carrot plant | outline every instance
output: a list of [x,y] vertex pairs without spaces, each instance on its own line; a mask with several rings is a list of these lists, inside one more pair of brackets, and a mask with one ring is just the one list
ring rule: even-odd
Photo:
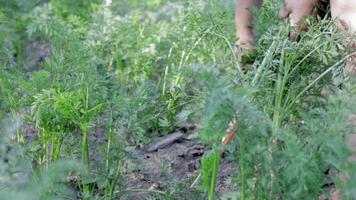
[[72,160],[64,160],[56,161],[48,165],[49,166],[42,165],[33,170],[32,159],[25,155],[30,154],[30,148],[23,146],[15,146],[16,141],[14,136],[23,122],[21,117],[9,113],[5,118],[0,121],[1,126],[0,131],[0,164],[1,168],[0,195],[0,199],[50,199],[62,197],[69,198],[75,198],[76,196],[75,192],[67,183],[67,176],[71,174],[86,174],[84,166]]

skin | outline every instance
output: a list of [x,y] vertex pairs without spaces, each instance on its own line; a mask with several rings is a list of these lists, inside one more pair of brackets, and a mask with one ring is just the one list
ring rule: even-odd
[[330,5],[332,17],[338,21],[338,25],[341,31],[347,31],[356,32],[356,1],[352,0],[330,0]]
[[[279,18],[283,20],[289,18],[291,27],[298,31],[303,31],[307,29],[307,25],[306,24],[303,20],[306,16],[308,16],[312,15],[316,5],[321,2],[320,1],[320,0],[286,0],[279,12]],[[297,40],[299,36],[297,32],[294,32],[290,34],[290,38],[293,40]]]
[[241,49],[245,50],[250,53],[253,49],[254,40],[253,31],[251,24],[253,17],[251,13],[249,11],[250,8],[255,7],[253,6],[258,7],[262,4],[262,0],[237,0],[236,13],[235,17],[236,27],[236,33],[238,40],[237,46],[241,47]]

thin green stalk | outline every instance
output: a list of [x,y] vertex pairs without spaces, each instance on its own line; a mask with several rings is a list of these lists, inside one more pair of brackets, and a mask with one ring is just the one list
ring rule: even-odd
[[[165,95],[166,91],[167,78],[169,70],[169,65],[167,64],[165,68],[165,72],[163,76],[162,92],[162,95]],[[168,61],[171,57],[173,51],[173,47],[171,48],[170,49],[167,57]]]
[[51,149],[48,160],[50,162],[54,160],[53,157],[55,149],[55,138],[54,133],[52,137],[50,140],[51,140],[51,144],[50,147]]
[[[39,138],[40,142],[39,140],[39,145],[43,147],[41,148],[44,148],[43,138],[43,134],[41,135],[40,136],[40,131],[42,130],[38,129],[37,131],[37,135],[39,135]],[[38,151],[37,154],[37,160],[40,162],[42,162],[43,156],[43,149],[42,151]]]
[[45,141],[43,146],[44,150],[43,156],[42,159],[43,162],[47,164],[46,165],[48,168],[48,163],[47,159],[48,155],[48,143],[49,142]]
[[301,64],[315,52],[319,49],[324,45],[325,45],[326,42],[323,43],[319,45],[311,51],[298,62],[294,67],[289,74],[292,75],[301,65]]
[[289,104],[286,108],[284,114],[283,112],[283,116],[285,116],[289,113],[291,109],[301,96],[303,95],[312,87],[320,80],[326,75],[330,72],[336,67],[338,66],[346,60],[351,57],[356,55],[356,52],[354,52],[346,56],[342,59],[330,67],[315,79],[299,93]]
[[213,168],[211,176],[211,179],[209,189],[208,199],[210,200],[214,200],[215,194],[215,190],[217,181],[219,166],[220,156],[220,152],[216,152],[213,154],[215,154],[213,158]]
[[[289,70],[289,65],[285,67],[284,58],[284,45],[285,47],[287,41],[285,40],[282,45],[281,58],[279,65],[279,70],[277,75],[277,79],[275,85],[275,90],[274,95],[275,95],[273,108],[273,122],[272,133],[271,142],[268,147],[269,151],[270,162],[272,163],[274,158],[273,157],[273,148],[276,144],[276,142],[274,138],[277,132],[281,125],[282,121],[281,115],[280,115],[282,108],[282,103],[284,94],[284,90],[286,86],[288,80]],[[271,181],[270,192],[269,197],[270,195],[270,199],[273,199],[273,193],[275,181],[275,178],[272,166],[271,164],[270,171],[270,177]]]
[[261,65],[259,66],[251,83],[251,86],[254,87],[256,86],[260,77],[263,73],[268,63],[272,61],[273,55],[273,54],[278,47],[277,42],[275,41],[273,41],[271,45],[267,51],[266,55],[262,61]]
[[82,159],[82,163],[88,167],[89,167],[89,152],[88,135],[88,125],[89,124],[85,123],[81,125],[81,128],[83,136],[82,141],[82,150],[81,148],[82,153],[81,157]]
[[61,150],[62,144],[64,139],[63,132],[62,134],[61,132],[60,137],[61,138],[57,139],[57,144],[55,144],[55,150],[53,156],[53,160],[57,160],[59,158]]
[[[85,123],[81,125],[82,135],[83,133],[82,144],[82,150],[81,148],[82,153],[81,157],[82,159],[82,163],[89,169],[90,164],[89,161],[89,152],[88,135],[88,127],[87,123]],[[83,184],[83,192],[89,194],[90,194],[90,186],[87,184]],[[85,197],[84,199],[86,199]]]
[[241,65],[237,57],[233,47],[229,41],[228,38],[223,35],[213,32],[209,32],[211,31],[207,32],[218,37],[222,38],[224,40],[228,47],[232,55],[232,57],[234,61],[240,76],[243,77],[244,77],[244,73],[242,69]]
[[[106,174],[109,175],[110,173],[110,155],[111,147],[113,136],[112,120],[111,120],[108,131],[108,139],[106,151]],[[117,178],[117,172],[115,172],[115,177],[111,180],[109,182],[105,192],[107,197],[110,199],[113,199],[114,192],[116,184]],[[111,111],[111,119],[113,118],[113,114]],[[119,165],[121,164],[118,164],[117,171],[119,171]]]
[[[242,143],[244,142],[241,142],[240,145],[240,151],[239,162],[240,168],[241,184],[241,200],[245,200],[246,198],[247,190],[245,178],[245,173],[244,158],[245,160],[244,153],[244,147]],[[241,139],[240,141],[242,141]]]
[[205,30],[203,34],[194,42],[193,47],[189,49],[188,54],[186,51],[182,51],[182,53],[180,61],[178,67],[178,74],[175,80],[174,85],[178,85],[180,82],[182,78],[181,71],[181,67],[182,69],[183,64],[187,62],[195,49],[204,37],[210,30],[212,28],[207,28],[209,29]]
[[106,166],[107,174],[109,174],[110,168],[109,170],[110,164],[110,158],[109,158],[111,146],[112,140],[112,133],[113,135],[112,127],[110,127],[108,131],[108,139],[106,151]]
[[43,130],[42,128],[42,135],[41,133],[42,137],[41,140],[42,138],[42,146],[41,159],[43,163],[45,161],[46,149],[45,133],[45,132],[44,128]]
[[165,69],[163,80],[162,91],[162,95],[165,95],[166,91],[166,86],[167,82],[166,84],[169,68],[168,64]]
[[186,57],[185,58],[184,63],[186,63],[189,59],[193,52],[198,45],[205,36],[208,32],[209,33],[212,28],[213,27],[210,27],[206,29],[201,35],[194,43],[193,47],[189,50]]
[[43,153],[42,162],[44,162],[46,166],[46,168],[48,168],[49,160],[48,161],[49,154],[48,150],[49,144],[48,137],[47,133],[48,135],[47,131],[43,130]]
[[117,167],[115,172],[115,176],[113,180],[111,180],[109,191],[109,199],[113,199],[113,197],[116,186],[120,173],[121,166],[121,162],[119,160],[117,163]]
[[[81,122],[80,125],[82,132],[83,136],[82,141],[82,160],[83,164],[85,164],[89,169],[89,152],[88,135],[88,130],[89,122],[85,121],[87,120],[85,118],[84,121]],[[86,90],[85,107],[85,111],[88,112],[89,108],[89,89],[87,86]]]

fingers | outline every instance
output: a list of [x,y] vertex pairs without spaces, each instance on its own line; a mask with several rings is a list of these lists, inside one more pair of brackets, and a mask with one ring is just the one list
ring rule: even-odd
[[305,31],[307,28],[307,24],[306,20],[304,20],[306,16],[309,16],[313,14],[314,6],[314,5],[320,1],[321,0],[285,0],[285,2],[283,6],[279,11],[279,18],[282,20],[289,18],[292,30],[290,34],[290,39],[293,40],[298,40],[300,31]]
[[287,6],[285,3],[279,11],[279,18],[280,20],[284,20],[289,17],[289,16],[291,12],[291,11]]
[[253,35],[252,30],[248,29],[245,31],[239,31],[240,33],[238,35],[237,45],[242,48],[248,52],[251,52],[253,49],[254,39]]
[[292,10],[288,1],[287,0],[281,8],[280,7],[279,14],[279,18],[280,20],[284,20],[289,18],[290,20],[290,24],[292,28],[291,33],[290,31],[289,38],[293,41],[297,41],[299,38],[298,28],[297,30],[296,27],[299,20],[296,18],[299,18],[294,15],[295,11],[296,13],[294,6]]
[[313,11],[313,5],[309,5],[305,6],[306,5],[301,5],[297,7],[292,12],[290,15],[290,25],[298,30],[302,31],[306,30],[307,26],[307,25],[304,19],[307,15],[308,16],[312,15]]
[[306,31],[307,29],[307,22],[303,19],[307,16],[311,15],[313,10],[312,7],[309,11],[309,8],[304,8],[290,14],[290,25],[292,29],[289,35],[290,40],[294,41],[298,41],[300,38],[300,34],[298,34],[302,31]]
[[235,47],[235,53],[237,54],[239,61],[243,60],[244,56],[245,56],[253,52],[254,48],[254,45],[253,40],[240,40],[240,39],[236,42]]

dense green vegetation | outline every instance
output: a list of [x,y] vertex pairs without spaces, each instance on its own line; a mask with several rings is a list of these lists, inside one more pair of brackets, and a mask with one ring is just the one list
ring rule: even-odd
[[[341,47],[341,36],[328,16],[319,20],[310,18],[310,30],[302,34],[299,43],[288,40],[289,27],[287,23],[279,22],[276,15],[280,0],[268,0],[258,13],[257,34],[259,38],[256,52],[245,62],[241,62],[234,51],[234,0],[115,0],[111,1],[95,0],[0,0],[0,199],[127,199],[128,194],[143,192],[145,199],[305,199],[316,199],[322,195],[326,196],[334,190],[324,186],[335,184],[347,200],[356,197],[356,167],[346,159],[352,154],[344,137],[353,130],[347,118],[355,111],[356,97],[356,86],[350,78],[346,78],[343,72],[346,59],[352,54]],[[189,137],[196,139],[208,147],[202,159],[199,178],[191,177],[198,182],[191,187],[192,181],[180,183],[167,182],[168,187],[162,190],[145,188],[130,188],[127,184],[127,173],[135,159],[134,148],[141,148],[155,139],[153,133],[168,135],[184,123],[194,124],[197,128]],[[237,166],[230,183],[235,189],[231,191],[220,191],[216,190],[220,164],[223,159],[235,162]],[[236,137],[230,145],[224,146],[221,141],[234,117],[237,125]],[[98,145],[89,140],[100,127],[104,132],[102,142]],[[346,170],[351,177],[347,180],[339,180]],[[222,159],[223,149],[227,149]]]

